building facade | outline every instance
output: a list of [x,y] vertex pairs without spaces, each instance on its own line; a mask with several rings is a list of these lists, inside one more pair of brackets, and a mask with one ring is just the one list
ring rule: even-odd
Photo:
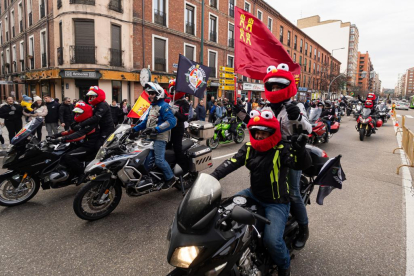
[[414,67],[407,69],[405,75],[405,89],[404,89],[406,93],[406,97],[408,98],[414,95]]

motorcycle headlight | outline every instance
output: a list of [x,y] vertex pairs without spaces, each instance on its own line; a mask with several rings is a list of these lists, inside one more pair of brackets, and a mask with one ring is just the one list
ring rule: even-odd
[[106,149],[102,147],[101,147],[98,152],[95,158],[99,160],[103,159],[105,157],[106,153]]
[[173,266],[183,268],[188,268],[195,259],[196,259],[200,252],[202,248],[201,247],[193,246],[190,246],[186,247],[182,247],[176,248],[171,258],[170,263]]

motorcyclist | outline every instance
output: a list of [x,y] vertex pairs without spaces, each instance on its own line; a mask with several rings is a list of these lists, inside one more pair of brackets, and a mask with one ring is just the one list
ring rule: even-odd
[[[308,120],[305,108],[303,104],[292,101],[291,98],[297,94],[297,89],[294,78],[287,64],[280,64],[276,67],[271,65],[267,69],[267,74],[264,79],[265,87],[265,92],[266,98],[270,101],[272,110],[281,124],[282,140],[289,140],[294,134],[300,131],[297,129],[302,129],[302,133],[308,134],[312,133],[312,127]],[[301,170],[290,169],[289,172],[289,177],[291,204],[291,209],[292,213],[298,221],[300,231],[293,244],[294,248],[299,250],[304,247],[309,236],[308,219],[307,212],[300,193],[300,184]],[[242,108],[236,105],[237,116],[246,123],[249,121],[250,117]]]
[[254,199],[260,205],[264,208],[266,218],[270,220],[271,224],[265,226],[264,233],[264,243],[273,261],[278,266],[278,275],[290,275],[290,256],[289,251],[283,239],[284,229],[289,216],[289,207],[290,203],[289,188],[287,182],[289,167],[298,170],[306,169],[311,163],[311,159],[305,148],[307,140],[307,135],[301,134],[298,139],[295,135],[291,144],[281,140],[281,134],[280,125],[274,114],[270,108],[266,108],[261,111],[253,110],[250,113],[250,119],[247,126],[249,130],[250,137],[250,141],[243,145],[235,155],[230,159],[225,161],[219,166],[215,170],[211,175],[219,180],[244,165],[250,170],[250,188],[243,190],[237,194]]
[[89,96],[89,102],[93,107],[93,116],[74,126],[73,130],[78,130],[89,125],[94,126],[97,122],[99,126],[101,138],[99,144],[100,142],[101,146],[108,136],[113,133],[115,129],[109,104],[105,100],[106,96],[103,90],[96,86],[92,86],[86,95]]
[[145,116],[139,124],[129,130],[131,132],[135,132],[143,130],[142,134],[147,134],[150,140],[154,141],[154,145],[155,165],[162,170],[165,178],[165,182],[161,189],[168,189],[174,185],[176,181],[175,177],[168,163],[165,159],[165,155],[166,145],[170,137],[170,130],[177,125],[177,120],[175,117],[169,104],[164,101],[165,93],[163,88],[159,84],[148,82],[144,85],[144,89],[148,94],[148,99],[150,100],[151,104],[144,116]]
[[182,140],[184,135],[185,129],[184,122],[188,121],[190,106],[188,102],[184,97],[186,93],[175,91],[176,79],[170,81],[169,86],[169,93],[172,100],[173,101],[169,104],[172,105],[172,110],[177,120],[177,125],[171,129],[171,141],[177,162],[184,172],[187,172],[189,168],[189,165],[186,161],[186,159],[182,150]]
[[[98,126],[98,122],[93,122],[92,124],[88,124],[75,131],[71,130],[62,132],[47,138],[54,143],[63,142],[61,143],[72,142],[76,142],[80,145],[75,149],[70,151],[63,156],[62,156],[60,164],[66,167],[69,172],[73,175],[78,175],[77,185],[81,184],[85,179],[84,169],[82,162],[89,156],[95,156],[101,144],[101,139],[100,130]],[[75,114],[74,119],[76,124],[80,124],[93,116],[92,107],[84,102],[77,102],[73,111]],[[62,177],[64,176],[62,171],[61,173]]]
[[326,100],[325,103],[324,107],[321,114],[321,118],[323,118],[328,127],[328,135],[329,135],[331,130],[331,126],[335,119],[335,109],[333,108],[330,100]]

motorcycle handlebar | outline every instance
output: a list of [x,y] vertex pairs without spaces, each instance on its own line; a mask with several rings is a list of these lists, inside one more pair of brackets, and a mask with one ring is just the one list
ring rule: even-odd
[[254,217],[258,220],[263,222],[269,225],[271,224],[271,221],[264,217],[255,213],[252,213]]

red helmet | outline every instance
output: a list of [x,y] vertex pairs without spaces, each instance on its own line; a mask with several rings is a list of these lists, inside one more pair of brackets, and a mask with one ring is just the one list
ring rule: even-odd
[[369,100],[375,101],[376,99],[376,95],[373,93],[369,93],[367,97],[368,101]]
[[74,120],[79,123],[91,117],[92,117],[93,114],[92,107],[84,102],[77,102],[73,111],[75,114]]
[[384,122],[380,119],[379,118],[376,122],[376,127],[381,127],[383,123]]
[[279,103],[288,100],[292,97],[297,94],[297,89],[294,77],[290,71],[289,73],[289,68],[287,64],[282,63],[277,66],[277,68],[274,66],[269,66],[267,69],[267,74],[264,79],[265,87],[265,95],[268,100],[272,103]]
[[373,108],[373,102],[370,100],[366,100],[365,103],[365,107],[368,108]]
[[93,100],[89,99],[89,103],[94,106],[95,106],[99,103],[104,101],[106,98],[105,92],[97,86],[91,86],[90,89],[86,95],[87,96],[91,97],[92,96],[97,97],[94,99]]
[[[169,83],[168,92],[171,98],[175,100],[183,98],[185,95],[185,93],[183,92],[179,92],[175,90],[176,86],[176,79],[173,79],[169,81]],[[175,97],[174,95],[175,93]]]

